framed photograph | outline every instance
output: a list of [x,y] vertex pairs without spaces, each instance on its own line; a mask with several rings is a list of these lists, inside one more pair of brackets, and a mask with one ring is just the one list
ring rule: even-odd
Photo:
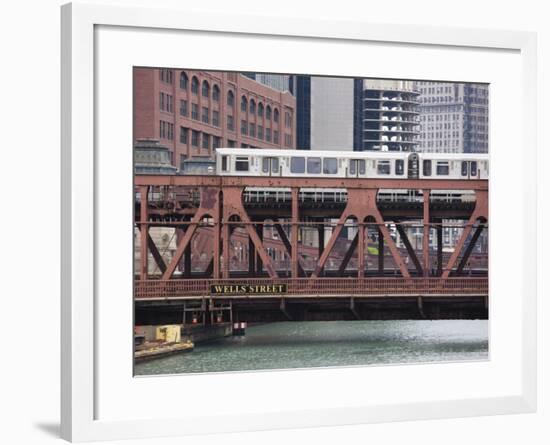
[[178,10],[102,6],[76,3],[62,7],[62,437],[72,441],[101,440],[527,412],[536,410],[536,138],[536,35],[531,33],[362,23],[276,17],[249,17]]

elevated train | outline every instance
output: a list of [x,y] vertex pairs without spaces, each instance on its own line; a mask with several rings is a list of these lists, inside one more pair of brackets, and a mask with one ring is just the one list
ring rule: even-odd
[[[385,152],[317,151],[229,148],[217,148],[215,158],[215,174],[222,176],[267,176],[290,177],[408,179],[459,179],[463,180],[488,179],[489,173],[489,159],[487,154],[458,153],[454,154],[403,152]],[[420,191],[385,189],[379,192],[378,197],[379,201],[418,201],[423,198]],[[286,200],[290,191],[284,188],[266,189],[247,187],[244,199],[265,200],[281,197]],[[432,200],[457,201],[465,202],[473,200],[473,192],[466,190],[462,191],[450,190],[433,190]],[[336,199],[346,193],[344,189],[306,189],[302,188],[300,192],[303,199],[315,199],[319,196],[332,196]]]

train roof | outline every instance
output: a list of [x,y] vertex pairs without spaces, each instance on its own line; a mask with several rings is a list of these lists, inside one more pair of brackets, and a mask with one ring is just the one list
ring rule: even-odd
[[[240,155],[267,156],[279,157],[284,156],[328,157],[334,157],[343,159],[367,157],[373,159],[373,158],[384,159],[390,158],[397,159],[408,157],[412,152],[376,151],[355,151],[315,150],[299,150],[277,149],[261,149],[239,148],[217,148],[216,152],[222,155],[231,155],[235,154]],[[421,158],[438,159],[444,160],[447,159],[461,159],[488,160],[488,154],[470,153],[430,153],[416,152]]]

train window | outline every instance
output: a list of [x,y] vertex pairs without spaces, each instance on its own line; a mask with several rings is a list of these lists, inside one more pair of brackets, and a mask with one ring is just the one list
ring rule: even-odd
[[338,162],[337,158],[324,158],[323,161],[323,173],[326,174],[337,174],[338,172]]
[[235,170],[238,171],[249,171],[249,158],[245,156],[238,156],[236,157],[235,166]]
[[398,159],[395,162],[395,171],[396,175],[403,175],[404,173],[404,160]]
[[227,155],[223,155],[221,158],[221,170],[225,172],[229,171],[228,164],[228,157]]
[[390,173],[390,161],[385,160],[383,161],[378,161],[377,166],[377,173],[383,175],[389,175]]
[[423,163],[423,175],[426,176],[431,176],[432,170],[432,164],[431,160],[424,160]]
[[477,161],[471,161],[470,164],[470,172],[471,176],[477,176],[478,173],[477,168]]
[[355,175],[357,174],[357,170],[358,160],[351,159],[349,162],[349,172],[351,175]]
[[305,158],[303,157],[291,157],[291,165],[290,167],[291,173],[304,173],[305,171]]
[[271,159],[271,172],[274,173],[278,173],[279,171],[279,158],[274,157],[272,158]]
[[461,164],[461,176],[467,176],[468,174],[468,162],[466,161],[462,161]]
[[319,157],[313,157],[309,158],[308,156],[307,161],[307,173],[316,174],[320,174],[321,172],[321,158]]
[[268,173],[269,171],[269,158],[267,157],[263,157],[262,160],[262,172],[264,173]]
[[358,160],[359,170],[359,174],[364,175],[366,172],[366,163],[364,159],[360,160]]
[[438,161],[436,167],[436,174],[439,175],[449,175],[449,162],[447,161]]

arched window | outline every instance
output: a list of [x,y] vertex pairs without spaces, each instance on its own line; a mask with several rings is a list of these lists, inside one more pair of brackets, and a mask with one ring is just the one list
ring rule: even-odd
[[194,94],[198,94],[199,85],[199,81],[198,81],[197,77],[193,76],[191,85],[192,93]]
[[274,111],[274,116],[273,118],[274,122],[279,122],[279,112],[277,108],[275,108]]
[[212,95],[212,99],[217,102],[219,102],[220,96],[220,90],[218,86],[219,85],[214,85]]
[[270,105],[267,105],[266,108],[266,120],[270,120],[271,118],[271,109]]
[[241,101],[241,110],[242,112],[246,112],[247,111],[247,107],[248,103],[246,97],[244,96],[242,96]]
[[256,112],[256,104],[253,98],[252,100],[251,98],[250,103],[250,112],[251,114],[255,114]]
[[258,115],[259,117],[263,117],[264,115],[264,107],[262,103],[260,102],[258,105]]
[[232,91],[230,89],[227,94],[227,105],[232,107],[234,104],[234,95]]
[[182,71],[180,75],[180,89],[187,89],[188,87],[188,77],[185,72]]
[[205,79],[202,84],[202,96],[208,98],[210,95],[210,88],[209,84]]

